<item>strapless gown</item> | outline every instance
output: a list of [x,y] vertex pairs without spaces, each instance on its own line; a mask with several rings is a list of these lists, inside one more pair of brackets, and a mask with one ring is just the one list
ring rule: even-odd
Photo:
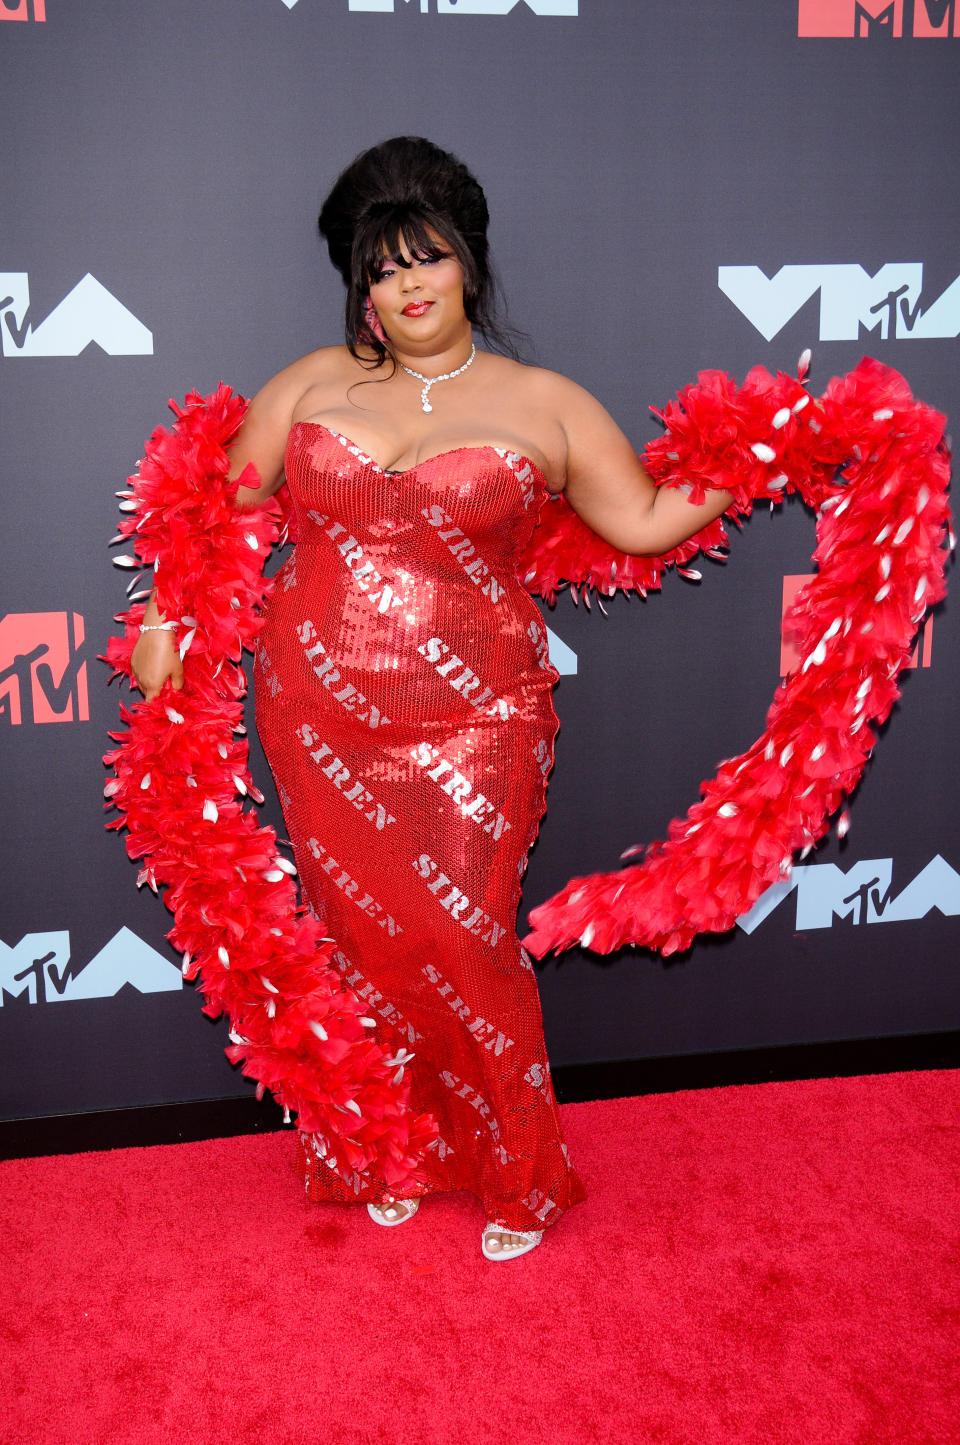
[[[563,1144],[545,1049],[535,975],[515,931],[522,876],[542,815],[557,723],[550,693],[557,676],[548,659],[546,628],[515,570],[547,494],[543,477],[528,459],[490,445],[441,453],[400,474],[385,472],[348,439],[315,422],[292,427],[285,470],[296,516],[297,546],[279,574],[258,648],[255,678],[258,731],[275,777],[305,896],[337,942],[336,962],[412,1078],[411,1107],[435,1115],[441,1135],[426,1156],[426,1192],[468,1189],[481,1199],[486,1218],[514,1229],[541,1229],[585,1195]],[[303,1134],[308,1194],[319,1200],[382,1202],[384,1191],[365,1178],[325,1167],[322,1142]]]

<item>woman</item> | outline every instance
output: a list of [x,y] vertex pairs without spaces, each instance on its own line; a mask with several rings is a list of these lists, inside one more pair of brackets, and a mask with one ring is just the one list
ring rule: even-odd
[[[317,350],[277,374],[253,399],[232,454],[241,505],[257,504],[288,480],[297,514],[298,546],[279,575],[257,657],[257,727],[275,775],[304,893],[338,942],[337,963],[412,1071],[411,1105],[438,1118],[441,1135],[427,1159],[423,1193],[462,1187],[478,1194],[486,1208],[483,1255],[501,1261],[525,1253],[584,1191],[563,1146],[544,1047],[535,978],[514,931],[522,873],[539,824],[557,724],[544,626],[515,569],[548,494],[562,491],[582,520],[617,549],[644,556],[665,553],[721,514],[731,497],[720,490],[695,507],[679,489],[657,490],[627,439],[596,399],[564,377],[475,346],[474,331],[504,348],[492,311],[484,192],[461,163],[426,140],[406,136],[365,151],[340,177],[323,207],[319,226],[347,286],[346,345]],[[318,1199],[364,1200],[377,1223],[394,1226],[412,1218],[420,1198],[397,1199],[324,1168],[309,1136],[304,1136],[308,1190]],[[172,635],[151,603],[132,661],[146,697],[183,680]],[[245,486],[252,465],[262,485]]]

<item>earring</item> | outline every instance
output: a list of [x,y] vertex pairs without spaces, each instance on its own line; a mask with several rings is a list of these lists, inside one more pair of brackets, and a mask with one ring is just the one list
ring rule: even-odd
[[385,344],[387,339],[374,306],[368,295],[366,300],[364,312],[364,322],[367,328],[375,338]]

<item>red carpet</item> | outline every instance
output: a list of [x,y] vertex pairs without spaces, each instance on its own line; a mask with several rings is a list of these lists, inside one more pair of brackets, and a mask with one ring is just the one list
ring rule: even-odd
[[429,1199],[411,1224],[385,1231],[362,1208],[307,1205],[294,1172],[295,1140],[279,1134],[2,1164],[4,1397],[0,1407],[0,1439],[13,1445],[95,1442],[417,1445],[636,1442],[750,1445],[955,1445],[960,1439],[960,1071],[932,1072],[732,1088],[569,1106],[563,1110],[570,1148],[592,1194],[529,1257],[496,1266],[480,1258],[480,1207],[464,1196]]

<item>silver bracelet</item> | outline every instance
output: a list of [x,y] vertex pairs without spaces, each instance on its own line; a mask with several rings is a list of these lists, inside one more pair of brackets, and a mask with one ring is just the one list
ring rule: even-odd
[[167,621],[160,624],[140,624],[139,629],[140,633],[162,630],[171,631],[175,630],[178,625],[176,621]]

